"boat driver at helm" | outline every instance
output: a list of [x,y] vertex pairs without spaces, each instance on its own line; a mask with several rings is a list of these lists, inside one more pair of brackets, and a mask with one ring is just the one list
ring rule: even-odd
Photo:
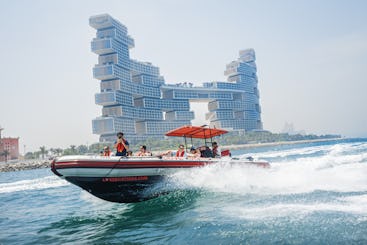
[[115,149],[116,147],[116,156],[126,156],[129,149],[129,144],[127,140],[122,136],[125,135],[121,132],[117,133],[117,140],[114,146]]

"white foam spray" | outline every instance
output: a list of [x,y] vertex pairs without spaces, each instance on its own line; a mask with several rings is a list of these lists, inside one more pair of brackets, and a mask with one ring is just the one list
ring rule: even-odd
[[0,193],[5,193],[22,191],[35,190],[51,188],[69,185],[69,183],[64,180],[59,178],[55,176],[50,176],[46,177],[28,180],[24,180],[8,183],[1,183],[0,186]]
[[[231,194],[234,199],[229,204],[226,200],[220,208],[224,214],[253,219],[260,219],[270,217],[307,215],[311,212],[320,211],[327,211],[346,212],[367,215],[367,171],[367,144],[345,144],[312,147],[297,149],[292,149],[282,152],[274,151],[254,154],[259,158],[263,156],[267,158],[274,157],[278,160],[270,163],[272,167],[268,169],[242,164],[232,164],[225,162],[196,169],[191,169],[177,173],[171,177],[180,188],[197,188],[215,193]],[[340,193],[327,200],[318,200],[309,195],[316,191],[335,193]],[[306,196],[304,201],[294,201],[293,195]],[[255,198],[255,204],[246,203],[247,198]],[[240,158],[246,158],[243,154]],[[256,202],[261,199],[261,203]]]
[[[188,187],[204,188],[212,191],[244,194],[248,193],[259,194],[280,194],[303,193],[311,192],[317,190],[345,192],[358,191],[367,191],[367,144],[364,144],[366,152],[349,153],[354,149],[354,145],[342,144],[342,145],[314,147],[310,149],[298,149],[288,150],[284,158],[290,155],[299,155],[299,157],[284,161],[275,162],[271,162],[271,169],[266,169],[244,164],[230,164],[228,161],[198,169],[192,169],[175,174],[173,178],[181,185]],[[302,157],[302,153],[311,151],[325,151],[325,154],[321,156],[314,156]],[[270,155],[275,155],[275,152],[270,152],[263,154],[267,157]]]

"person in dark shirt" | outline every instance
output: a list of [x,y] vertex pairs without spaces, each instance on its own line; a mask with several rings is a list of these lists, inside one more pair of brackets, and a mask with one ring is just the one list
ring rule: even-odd
[[218,145],[217,142],[213,142],[212,144],[212,148],[213,156],[214,157],[220,158],[221,156],[221,150]]
[[205,146],[201,146],[200,149],[201,157],[205,158],[209,158],[213,157],[212,151],[211,151],[209,147]]

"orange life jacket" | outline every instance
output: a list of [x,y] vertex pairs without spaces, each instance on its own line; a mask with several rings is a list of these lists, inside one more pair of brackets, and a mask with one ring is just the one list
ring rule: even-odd
[[[117,147],[117,152],[123,152],[125,149],[124,145],[122,143],[118,143],[116,149]],[[125,143],[126,143],[125,139],[124,142]]]
[[176,153],[176,157],[184,157],[185,151],[179,152],[181,151],[177,151]]

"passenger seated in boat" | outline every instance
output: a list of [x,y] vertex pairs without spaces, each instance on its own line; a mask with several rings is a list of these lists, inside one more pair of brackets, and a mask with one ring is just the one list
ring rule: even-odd
[[138,156],[152,156],[152,153],[146,150],[146,146],[145,145],[141,145],[140,147],[140,151],[135,155]]
[[109,146],[106,146],[104,147],[103,156],[111,156],[111,152]]
[[179,145],[179,147],[176,153],[176,157],[186,157],[186,154],[184,145],[180,144],[182,145]]
[[130,150],[128,151],[127,152],[127,156],[133,156],[133,152]]
[[187,157],[190,158],[197,158],[201,157],[201,153],[199,149],[200,148],[196,149],[193,147],[191,147],[190,151],[191,152],[187,154]]
[[213,142],[212,145],[212,149],[213,157],[218,158],[222,157],[221,156],[221,150],[218,145],[217,142]]
[[171,150],[167,150],[169,151],[162,152],[158,154],[157,153],[157,157],[161,158],[164,157],[165,158],[173,156],[172,155],[172,151]]
[[205,146],[201,146],[199,149],[200,151],[201,157],[205,158],[209,158],[213,157],[212,151],[211,151],[209,147]]

